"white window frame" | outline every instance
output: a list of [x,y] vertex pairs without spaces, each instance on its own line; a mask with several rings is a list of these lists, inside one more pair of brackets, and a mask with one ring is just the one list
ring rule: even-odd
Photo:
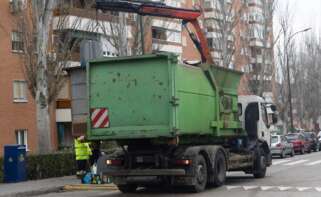
[[[23,48],[24,46],[23,33],[19,31],[12,31],[11,34],[11,48],[12,52],[18,53],[22,53],[24,52],[24,48]],[[22,45],[22,49],[15,49],[13,48],[13,44],[14,42],[19,43],[23,44]]]
[[[25,145],[26,149],[26,151],[29,151],[28,146],[28,130],[26,129],[16,129],[15,131],[16,139],[16,143],[20,145]],[[22,140],[22,134],[23,136],[23,143]]]
[[[28,102],[27,89],[27,82],[24,80],[14,80],[13,83],[13,101],[16,103],[24,103]],[[17,96],[16,93],[17,91],[19,91]],[[19,90],[15,90],[17,89],[15,88],[19,88]]]

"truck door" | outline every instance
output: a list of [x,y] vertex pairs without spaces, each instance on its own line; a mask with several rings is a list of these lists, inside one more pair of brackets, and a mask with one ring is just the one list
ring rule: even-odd
[[270,134],[269,130],[270,126],[268,118],[267,109],[264,103],[260,103],[259,105],[259,109],[260,113],[258,124],[258,138],[267,142],[269,145],[270,147]]
[[259,106],[257,102],[252,102],[247,105],[245,112],[245,130],[246,130],[250,141],[254,140],[253,141],[258,139],[258,126],[259,114],[259,110],[258,106]]

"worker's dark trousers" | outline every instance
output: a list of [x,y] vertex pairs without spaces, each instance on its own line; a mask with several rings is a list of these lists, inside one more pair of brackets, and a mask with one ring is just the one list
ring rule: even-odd
[[87,171],[88,169],[88,160],[77,160],[77,171]]

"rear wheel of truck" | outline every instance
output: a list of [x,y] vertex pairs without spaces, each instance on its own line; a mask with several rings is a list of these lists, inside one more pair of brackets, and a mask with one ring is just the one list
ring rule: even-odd
[[132,193],[136,192],[137,186],[135,185],[119,185],[117,186],[119,190],[123,193]]
[[224,154],[223,155],[222,151],[218,151],[216,154],[215,158],[213,178],[213,186],[218,187],[224,185],[226,178],[226,160]]
[[201,155],[197,155],[195,159],[194,171],[195,173],[194,180],[195,178],[195,186],[194,184],[191,188],[192,192],[201,192],[205,190],[207,183],[208,178],[207,165],[205,158]]
[[264,154],[264,151],[260,149],[259,149],[256,154],[256,157],[254,163],[254,171],[253,176],[256,178],[264,178],[266,174],[267,167],[266,162],[266,158]]

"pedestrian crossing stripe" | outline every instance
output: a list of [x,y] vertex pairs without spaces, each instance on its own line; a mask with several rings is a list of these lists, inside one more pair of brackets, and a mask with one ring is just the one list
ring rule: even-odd
[[259,188],[263,191],[265,191],[275,188],[275,186],[262,186]]
[[252,190],[259,191],[287,191],[291,190],[292,191],[303,192],[307,191],[312,192],[312,191],[317,192],[321,192],[321,187],[304,187],[284,186],[267,186],[249,185],[245,186],[237,185],[229,185],[225,188],[229,191],[237,190],[252,191]]
[[273,161],[272,164],[274,165],[278,165],[284,163],[292,161],[290,160],[282,160],[278,161]]
[[308,159],[294,160],[286,159],[284,160],[276,160],[272,161],[272,165],[276,166],[277,165],[292,166],[296,165],[301,164],[305,166],[312,166],[316,165],[321,164],[321,160],[311,161]]
[[281,191],[286,191],[292,189],[292,187],[287,187],[281,186],[283,187],[279,187],[277,188]]
[[256,189],[260,186],[243,186],[244,190],[249,190]]
[[321,163],[321,160],[319,160],[317,161],[312,162],[304,165],[309,166],[310,166],[314,165],[319,164]]
[[284,164],[284,165],[289,166],[295,165],[298,164],[304,163],[310,160],[301,159],[303,160],[299,160]]
[[305,191],[311,189],[311,187],[297,187],[297,190],[300,191]]

